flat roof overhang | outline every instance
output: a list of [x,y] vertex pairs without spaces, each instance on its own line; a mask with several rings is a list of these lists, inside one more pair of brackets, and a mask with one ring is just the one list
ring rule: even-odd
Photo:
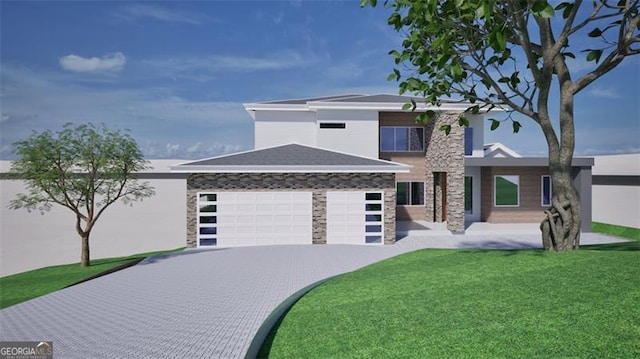
[[[464,162],[465,166],[474,167],[544,167],[548,166],[548,157],[521,157],[517,158],[499,157],[465,157]],[[575,157],[572,161],[572,167],[592,167],[594,164],[594,158],[590,157]]]

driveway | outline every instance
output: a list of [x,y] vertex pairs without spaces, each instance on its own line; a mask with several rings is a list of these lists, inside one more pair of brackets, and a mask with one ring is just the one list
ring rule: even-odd
[[[507,241],[507,237],[498,241],[495,236],[470,236],[424,237],[408,236],[391,246],[310,245],[288,246],[267,246],[206,250],[189,250],[176,254],[151,258],[133,267],[8,308],[0,312],[0,341],[53,341],[55,358],[118,358],[141,357],[168,358],[243,358],[259,327],[275,307],[288,297],[303,287],[325,278],[350,271],[405,252],[446,243],[455,248],[530,248],[535,239]],[[617,240],[604,236],[598,236],[588,242],[608,242]]]

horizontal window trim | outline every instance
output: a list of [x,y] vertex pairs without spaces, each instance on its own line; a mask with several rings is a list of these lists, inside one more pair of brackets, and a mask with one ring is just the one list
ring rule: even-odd
[[421,154],[425,153],[425,150],[419,151],[411,151],[407,150],[407,151],[396,150],[390,151],[391,150],[386,150],[382,151],[381,149],[380,153],[384,154],[385,153],[406,153],[417,154]]
[[[503,174],[501,175],[494,175],[493,182],[493,203],[495,208],[516,208],[520,207],[520,175],[507,174]],[[496,186],[497,185],[496,178],[498,177],[502,177],[505,176],[514,176],[518,177],[517,203],[518,204],[512,205],[499,205],[495,202],[497,202],[497,198],[496,193],[497,195]]]
[[320,123],[319,124],[319,128],[322,129],[346,129],[346,123],[344,122],[322,122]]

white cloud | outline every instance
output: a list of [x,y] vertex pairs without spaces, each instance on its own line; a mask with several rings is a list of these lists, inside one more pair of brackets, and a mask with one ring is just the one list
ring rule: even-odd
[[598,98],[613,99],[621,98],[621,95],[615,90],[611,88],[603,88],[595,87],[593,88],[592,88],[587,91],[587,95]]
[[60,65],[66,70],[74,72],[116,72],[122,70],[126,62],[126,59],[123,53],[117,52],[118,53],[108,54],[100,58],[95,57],[87,58],[72,54],[60,58],[59,61]]
[[[131,133],[138,142],[147,158],[190,158],[209,157],[251,147],[253,140],[253,123],[240,102],[198,101],[171,95],[171,88],[159,88],[145,87],[129,89],[116,89],[112,87],[80,85],[70,80],[74,77],[65,73],[46,72],[3,64],[0,70],[2,82],[2,114],[5,121],[1,123],[0,144],[10,144],[27,137],[33,129],[58,131],[64,123],[103,123],[112,128],[131,129]],[[8,146],[0,154],[0,158],[12,157]],[[191,152],[187,151],[196,142],[201,142],[200,148],[191,148]]]
[[201,149],[203,145],[201,142],[198,142],[193,145],[187,148],[186,151],[189,153],[193,153],[201,150]]
[[586,55],[580,53],[576,53],[576,59],[570,58],[566,58],[567,67],[568,67],[572,74],[581,74],[589,72],[596,68],[595,62],[586,60]]
[[220,55],[196,56],[187,56],[142,60],[141,62],[144,67],[151,70],[158,76],[193,80],[198,81],[207,81],[212,79],[214,74],[233,72],[250,72],[280,70],[309,67],[322,61],[321,57],[315,54],[303,53],[295,50],[285,49],[279,51],[275,51],[265,56]]
[[166,150],[167,154],[172,155],[178,153],[180,149],[180,145],[178,144],[170,144],[170,143],[166,145]]
[[199,25],[205,22],[208,18],[202,14],[191,12],[170,10],[165,7],[147,4],[129,4],[131,5],[124,6],[116,15],[121,18],[128,20],[145,19],[151,19],[159,21],[177,23],[184,23],[196,25]]

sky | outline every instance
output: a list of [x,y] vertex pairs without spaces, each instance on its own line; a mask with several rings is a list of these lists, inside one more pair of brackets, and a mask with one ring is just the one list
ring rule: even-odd
[[[65,122],[103,124],[115,129],[129,129],[148,159],[164,158],[189,159],[204,158],[253,148],[253,122],[242,103],[353,93],[364,94],[398,94],[397,83],[386,81],[395,64],[387,52],[400,47],[402,36],[385,23],[389,12],[382,7],[361,9],[358,0],[340,1],[152,1],[138,2],[116,1],[0,1],[0,159],[14,159],[13,143],[29,136],[33,131],[60,130]],[[590,155],[640,152],[640,56],[635,56],[584,90],[576,99],[576,155]],[[485,143],[501,142],[524,155],[546,156],[546,144],[536,124],[523,117],[520,133],[514,136],[509,126],[502,126],[496,131],[486,131]],[[586,73],[590,65],[579,56],[571,66],[577,75]]]

